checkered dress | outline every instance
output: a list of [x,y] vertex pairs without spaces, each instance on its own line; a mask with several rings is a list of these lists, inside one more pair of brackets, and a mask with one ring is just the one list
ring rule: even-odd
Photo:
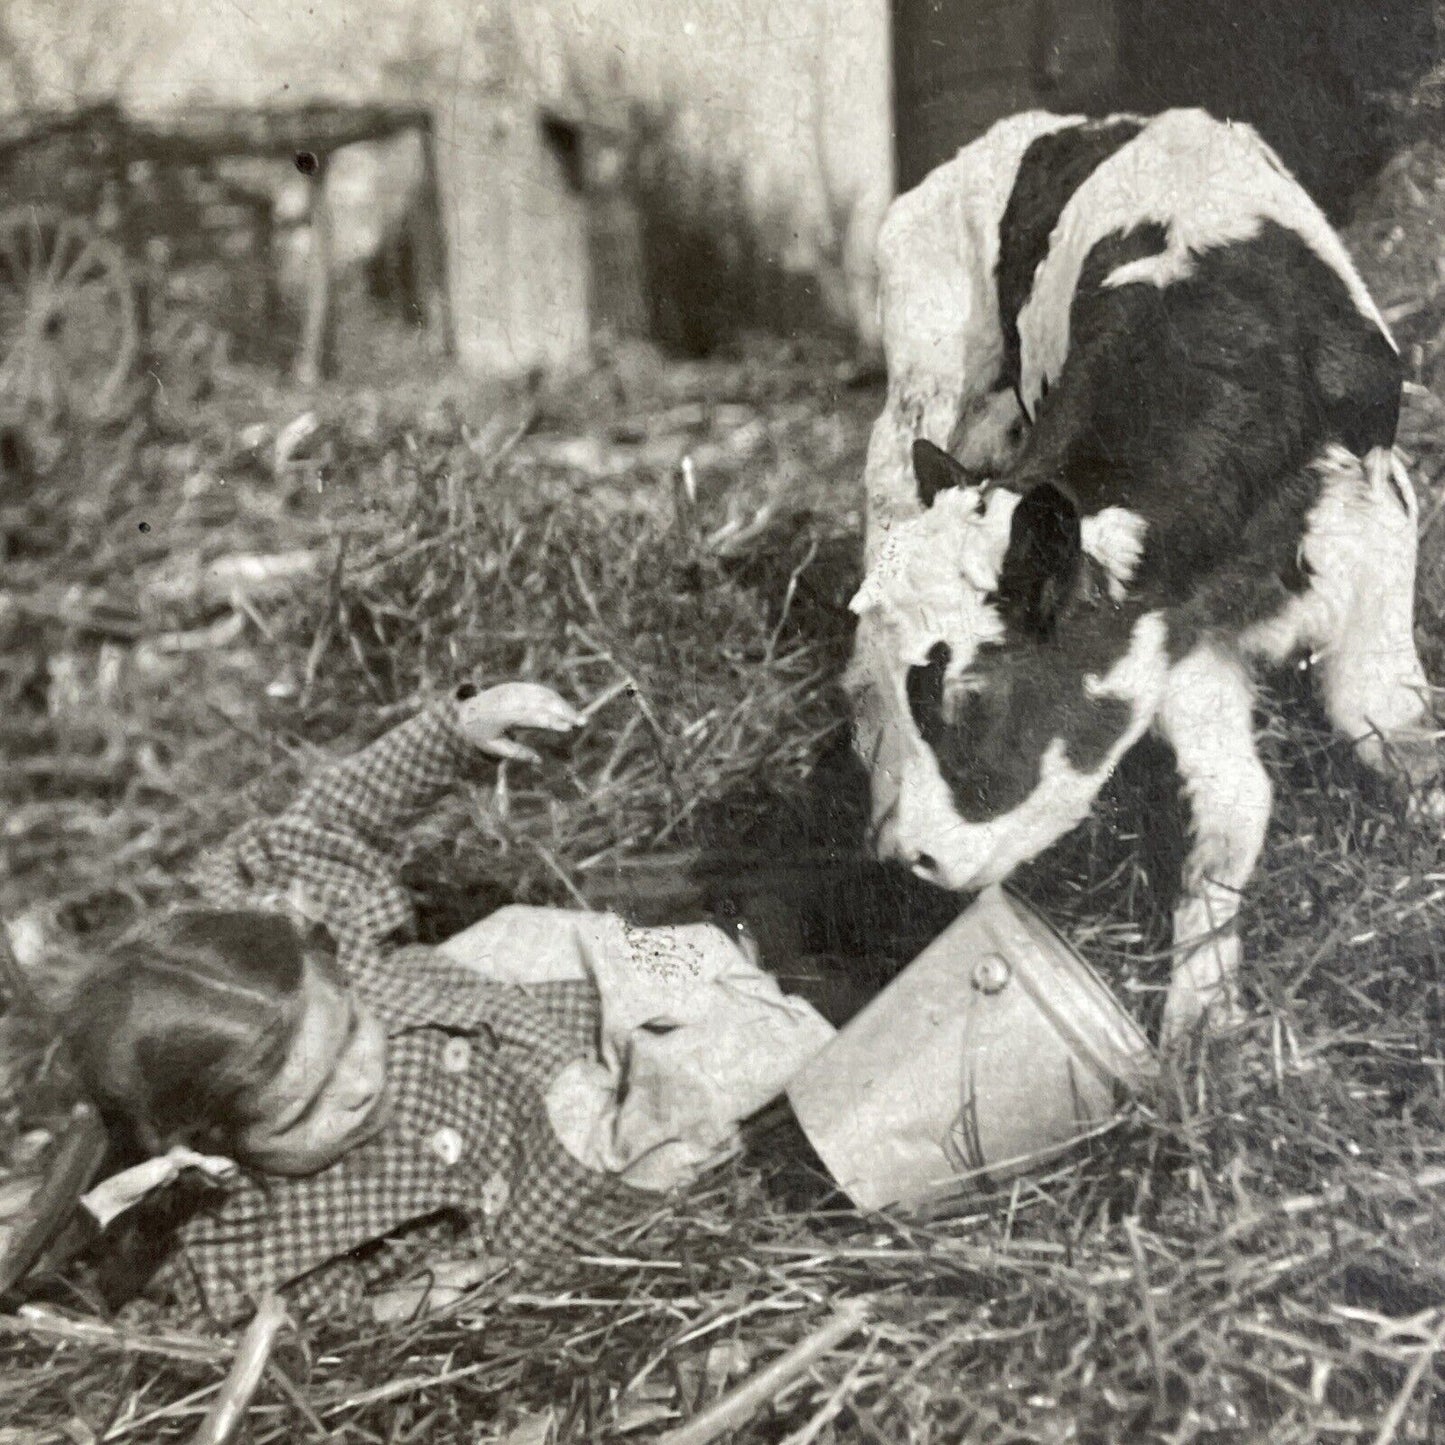
[[559,1144],[545,1114],[544,1091],[563,1065],[596,1049],[599,1013],[595,992],[587,983],[555,983],[530,987],[484,982],[433,949],[403,943],[413,925],[412,908],[396,876],[396,843],[408,821],[478,765],[478,754],[456,727],[454,706],[448,703],[412,718],[357,755],[322,772],[280,817],[248,822],[202,862],[196,875],[200,893],[218,907],[285,899],[328,926],[353,986],[387,1026],[391,1120],[380,1134],[317,1174],[299,1179],[242,1174],[206,1193],[201,1208],[178,1227],[178,1246],[152,1281],[150,1292],[226,1323],[244,1314],[265,1289],[284,1288],[301,1311],[352,1297],[365,1281],[357,1253],[407,1226],[445,1214],[471,1224],[485,1253],[503,1258],[536,1257],[603,1233],[655,1206],[658,1198],[582,1166]]

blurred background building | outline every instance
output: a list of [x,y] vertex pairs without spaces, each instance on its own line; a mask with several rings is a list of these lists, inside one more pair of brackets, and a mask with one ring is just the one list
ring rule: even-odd
[[[458,357],[477,371],[512,371],[579,361],[597,334],[646,334],[681,352],[704,353],[741,327],[842,328],[868,346],[876,339],[872,245],[886,202],[1002,114],[1030,105],[1091,110],[1197,103],[1257,124],[1336,214],[1389,151],[1393,115],[1388,99],[1427,71],[1437,56],[1433,0],[943,0],[357,0],[344,5],[261,0],[0,0],[0,76],[15,107],[64,106],[112,96],[137,116],[171,117],[204,100],[267,107],[319,99],[425,107],[433,117],[450,312]],[[337,151],[318,180],[327,200],[331,266],[419,316],[417,216],[428,181],[425,137],[404,133]],[[264,181],[275,197],[281,292],[299,293],[307,273],[316,178],[273,165]]]
[[[435,111],[458,351],[473,366],[515,368],[572,360],[586,344],[594,313],[625,328],[647,323],[690,350],[704,347],[726,293],[728,316],[739,312],[736,276],[709,285],[706,268],[757,269],[755,308],[774,317],[812,307],[849,323],[868,325],[870,236],[892,185],[886,0],[809,0],[767,7],[738,0],[387,0],[303,7],[285,0],[78,0],[63,10],[50,0],[10,0],[0,40],[18,103],[51,105],[111,94],[136,113],[164,115],[200,98],[265,106],[314,98],[426,104]],[[403,224],[421,166],[414,139],[405,137],[338,156],[327,179],[337,265],[376,258]],[[305,210],[304,185],[293,177],[278,199],[283,212]],[[757,221],[749,236],[725,212],[739,205]],[[303,235],[286,262],[293,275],[303,267]],[[797,294],[780,310],[779,290]]]

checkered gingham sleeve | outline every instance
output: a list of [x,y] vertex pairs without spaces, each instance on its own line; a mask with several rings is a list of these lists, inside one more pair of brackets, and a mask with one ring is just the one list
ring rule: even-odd
[[446,701],[397,726],[357,754],[321,770],[280,817],[254,819],[231,834],[220,847],[203,857],[195,870],[195,885],[208,902],[218,906],[250,906],[287,901],[328,927],[336,938],[342,959],[409,934],[415,924],[412,906],[396,875],[400,859],[397,845],[409,823],[482,765],[480,755],[458,729],[454,702]]

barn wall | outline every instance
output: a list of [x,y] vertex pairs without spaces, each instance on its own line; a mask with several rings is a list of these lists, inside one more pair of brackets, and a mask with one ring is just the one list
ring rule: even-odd
[[439,120],[439,166],[458,356],[478,372],[505,373],[537,367],[565,367],[585,356],[589,342],[587,219],[583,200],[569,185],[556,156],[546,148],[532,107],[524,100],[492,96],[481,87],[461,90]]
[[[757,213],[785,213],[790,239],[786,264],[801,268],[824,263],[834,300],[867,333],[873,317],[872,241],[892,186],[887,0],[520,0],[349,0],[348,4],[298,5],[289,0],[137,0],[11,0],[11,27],[41,60],[43,99],[65,101],[92,81],[77,84],[75,71],[88,65],[95,89],[118,88],[128,104],[164,108],[201,93],[232,101],[276,101],[316,95],[421,100],[436,107],[443,132],[453,137],[444,167],[491,169],[481,92],[507,83],[524,98],[617,102],[636,99],[682,109],[681,135],[707,166],[741,165]],[[532,276],[502,280],[483,264],[484,245],[464,240],[455,263],[487,270],[486,282],[463,276],[461,289],[473,307],[503,284],[526,284]],[[481,226],[484,197],[454,170],[447,188],[455,219]],[[531,227],[534,247],[562,236],[565,226],[549,213]],[[527,161],[515,153],[500,174],[526,173]],[[90,59],[72,64],[65,58],[83,48]]]

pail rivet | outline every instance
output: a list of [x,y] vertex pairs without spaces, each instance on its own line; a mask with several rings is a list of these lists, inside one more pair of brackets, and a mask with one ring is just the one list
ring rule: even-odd
[[995,994],[1006,986],[1011,976],[1011,967],[1004,958],[996,954],[989,954],[978,960],[973,971],[972,985],[981,992],[987,994]]

